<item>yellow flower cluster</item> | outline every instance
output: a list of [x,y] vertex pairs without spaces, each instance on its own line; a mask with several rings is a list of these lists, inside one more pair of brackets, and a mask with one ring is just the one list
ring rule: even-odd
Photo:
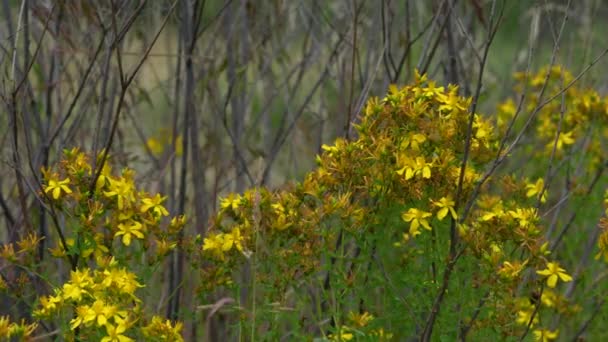
[[0,316],[0,339],[8,341],[17,340],[17,339],[25,341],[30,339],[33,333],[36,329],[38,325],[37,323],[26,324],[24,320],[19,323],[12,322],[8,316]]
[[72,271],[69,280],[60,288],[56,289],[53,295],[39,297],[40,307],[33,313],[40,318],[52,317],[62,311],[66,307],[75,307],[75,316],[70,322],[70,329],[74,330],[80,327],[92,327],[103,328],[107,333],[108,341],[114,341],[117,337],[121,341],[132,341],[124,334],[136,317],[130,316],[128,312],[136,312],[140,301],[135,294],[136,289],[142,287],[135,275],[124,268],[118,268],[115,261],[111,261],[107,269],[91,271],[87,269]]
[[[66,313],[73,312],[69,325],[70,331],[62,332],[66,337],[77,332],[79,338],[99,340],[105,342],[116,341],[125,342],[134,340],[147,332],[166,330],[168,340],[179,340],[181,324],[172,325],[153,318],[149,326],[144,326],[146,314],[145,308],[136,294],[137,289],[143,287],[136,272],[143,269],[141,264],[129,262],[146,257],[150,265],[159,264],[168,253],[177,246],[178,236],[186,221],[184,216],[165,219],[170,214],[163,204],[166,198],[159,194],[152,194],[136,189],[133,170],[125,168],[117,175],[113,173],[108,160],[97,177],[88,155],[75,148],[64,152],[64,158],[55,168],[43,170],[44,180],[42,191],[50,206],[57,208],[67,228],[57,227],[56,233],[46,237],[57,243],[50,251],[52,256],[68,261],[72,269],[69,280],[58,287],[54,285],[52,294],[39,297],[38,306],[34,313],[38,319],[53,320],[66,317]],[[39,240],[35,237],[30,237],[19,243],[25,248],[34,248]],[[98,156],[97,166],[101,160]]]
[[373,329],[367,329],[375,317],[368,312],[363,312],[359,314],[351,311],[347,315],[349,325],[343,325],[336,329],[336,331],[327,336],[330,341],[347,341],[365,339],[369,339],[375,341],[389,341],[393,339],[393,334],[385,331],[383,328]]
[[181,135],[177,135],[174,142],[172,138],[173,136],[171,132],[164,128],[159,130],[156,134],[148,138],[146,142],[146,147],[154,156],[158,157],[162,156],[165,151],[170,150],[175,142],[175,155],[179,157],[183,154],[183,140]]
[[[549,199],[543,177],[531,182],[524,178],[497,174],[479,183],[490,162],[499,155],[499,133],[516,107],[512,101],[502,104],[498,127],[483,115],[468,112],[472,100],[460,97],[456,86],[441,87],[418,73],[414,84],[399,88],[391,85],[387,97],[370,99],[355,126],[357,138],[350,141],[341,138],[322,146],[323,153],[317,157],[317,168],[305,176],[303,181],[275,191],[257,188],[251,189],[242,194],[230,194],[220,201],[220,210],[201,249],[203,257],[210,256],[214,261],[205,266],[210,282],[225,276],[253,253],[266,266],[257,268],[257,284],[270,293],[283,293],[294,286],[292,279],[303,283],[316,267],[337,268],[340,257],[350,260],[348,269],[335,270],[349,289],[360,281],[371,276],[366,272],[363,278],[357,274],[357,259],[350,259],[348,248],[362,249],[387,236],[392,239],[390,246],[399,246],[398,251],[381,253],[402,253],[402,259],[407,261],[448,252],[434,240],[444,241],[454,223],[466,254],[477,259],[473,276],[476,286],[487,286],[493,295],[483,305],[495,315],[480,321],[475,327],[494,326],[497,320],[506,322],[498,328],[506,334],[513,334],[508,321],[523,322],[539,318],[540,313],[533,314],[535,307],[514,305],[514,294],[521,288],[540,288],[544,281],[551,289],[572,279],[557,261],[545,260],[549,253],[537,202],[544,203]],[[336,340],[356,339],[368,317],[361,316],[346,325],[339,325],[328,338]],[[466,138],[470,138],[470,151],[465,170],[461,170]],[[538,330],[533,333],[548,340],[558,332]],[[476,196],[467,212],[461,211],[472,194]],[[415,267],[423,261],[415,261],[402,268]],[[396,282],[399,276],[382,274],[377,277],[390,277]],[[561,147],[570,146],[566,134]],[[462,176],[461,193],[456,190]],[[367,291],[364,280],[359,291]],[[309,280],[312,287],[316,283],[314,276]],[[256,241],[264,241],[261,249]],[[433,278],[426,284],[436,284]],[[524,276],[535,273],[537,277]]]
[[[544,67],[534,74],[529,75],[522,72],[514,74],[517,81],[515,89],[520,92],[525,89],[526,95],[514,127],[519,129],[530,114],[536,113],[537,119],[531,122],[538,138],[538,145],[531,146],[526,152],[531,153],[536,151],[537,156],[545,157],[551,154],[554,149],[557,157],[562,158],[573,149],[584,149],[589,156],[586,160],[589,171],[593,172],[600,166],[605,155],[601,143],[608,141],[608,130],[604,128],[608,122],[608,97],[603,97],[593,88],[579,86],[580,82],[572,84],[574,77],[569,71],[558,65],[550,67]],[[503,132],[516,114],[518,105],[513,98],[509,98],[498,106],[498,124]]]
[[74,240],[68,235],[65,246],[61,240],[57,248],[52,251],[55,256],[66,256],[70,249],[80,248],[81,255],[86,257],[94,253],[96,257],[106,255],[114,238],[120,239],[124,246],[130,246],[134,240],[145,240],[150,234],[158,246],[172,237],[160,228],[161,218],[170,215],[162,203],[167,198],[157,194],[151,195],[136,189],[133,178],[134,174],[132,170],[124,169],[119,177],[114,175],[109,164],[104,165],[93,190],[94,194],[90,194],[90,183],[95,175],[89,162],[88,156],[77,149],[65,150],[65,158],[59,170],[43,170],[46,180],[42,190],[50,195],[53,204],[70,211],[71,216],[79,219],[82,231],[75,232],[84,240],[75,245]]
[[169,320],[164,320],[158,316],[153,316],[149,324],[142,328],[143,333],[146,338],[151,339],[155,341],[165,341],[178,342],[183,341],[181,334],[182,327],[182,323],[178,322],[174,324]]

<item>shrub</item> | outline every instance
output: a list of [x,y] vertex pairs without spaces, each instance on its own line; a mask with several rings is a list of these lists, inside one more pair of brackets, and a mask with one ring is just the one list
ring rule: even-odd
[[[49,251],[53,259],[42,259],[38,253],[42,238],[31,232],[0,250],[6,275],[0,279],[0,288],[22,303],[36,303],[28,309],[33,315],[19,322],[0,316],[0,335],[4,338],[29,337],[42,328],[66,339],[113,341],[148,340],[181,340],[182,323],[165,320],[155,313],[163,287],[154,285],[164,259],[179,246],[188,258],[200,311],[210,308],[207,321],[221,308],[230,314],[228,338],[300,339],[318,335],[330,340],[401,340],[419,335],[424,339],[520,339],[530,335],[542,341],[580,337],[602,306],[603,277],[591,278],[605,266],[588,258],[597,238],[596,260],[608,260],[608,192],[602,193],[608,113],[608,102],[593,90],[575,87],[573,75],[556,66],[530,76],[518,73],[516,90],[529,94],[520,105],[511,98],[500,104],[495,119],[470,111],[472,100],[459,96],[457,86],[442,87],[418,73],[413,84],[400,88],[392,86],[384,99],[371,98],[357,122],[354,140],[338,139],[331,145],[323,145],[316,168],[299,181],[274,190],[258,187],[223,198],[206,236],[180,237],[187,220],[182,216],[169,219],[160,194],[151,194],[136,188],[133,170],[123,169],[118,176],[107,163],[98,175],[93,170],[102,162],[76,149],[66,150],[61,162],[46,171],[39,195],[53,219],[54,231],[44,239],[57,242]],[[531,163],[530,175],[506,170],[524,158]],[[585,224],[598,220],[597,229],[590,230],[587,244],[580,238]],[[561,211],[567,202],[574,206],[573,215]],[[556,184],[563,181],[568,185],[560,196]],[[598,206],[580,204],[598,200]],[[577,222],[576,211],[586,213]],[[573,175],[584,181],[573,182]]]
[[[560,289],[573,279],[567,270],[575,260],[558,261],[552,252],[546,221],[540,213],[546,203],[555,201],[540,177],[536,182],[511,174],[496,174],[496,168],[513,149],[506,148],[509,137],[499,139],[500,133],[508,133],[507,124],[516,116],[512,100],[501,105],[497,127],[481,114],[468,112],[472,100],[458,96],[457,86],[440,87],[418,74],[415,83],[402,88],[391,87],[385,99],[370,99],[356,126],[357,138],[350,141],[339,139],[317,158],[318,168],[307,175],[304,180],[279,190],[253,189],[226,197],[202,248],[203,256],[215,260],[204,267],[208,283],[234,288],[255,289],[255,295],[244,305],[258,334],[296,325],[305,335],[320,327],[334,339],[350,339],[388,332],[398,340],[418,334],[429,337],[430,333],[450,339],[467,336],[523,336],[532,331],[535,337],[549,340],[565,334],[574,334],[581,320],[570,320],[558,329],[558,318],[577,315],[582,308]],[[606,105],[598,96],[570,87],[572,115],[579,119],[565,119],[573,125],[582,120],[593,128],[593,119],[606,118]],[[577,139],[577,132],[556,138],[556,149],[545,149],[555,117],[550,115],[552,107],[540,107],[538,124],[548,131],[537,142],[543,145],[536,158],[551,158],[571,144],[568,139]],[[531,82],[537,86],[528,101],[542,102],[537,74]],[[244,279],[237,270],[249,269],[254,276]],[[279,314],[270,302],[290,308]],[[359,314],[377,318],[358,321]],[[599,154],[589,160],[597,165]],[[566,73],[564,84],[573,79]],[[553,67],[551,75],[561,73]],[[560,89],[551,88],[550,96]]]
[[[18,299],[38,298],[32,314],[44,328],[57,327],[54,333],[68,339],[111,341],[128,341],[145,338],[149,340],[181,340],[181,324],[163,320],[154,315],[156,301],[162,289],[153,287],[154,272],[177,243],[177,234],[185,223],[184,217],[166,218],[169,214],[162,204],[165,198],[158,194],[153,195],[138,189],[134,183],[134,171],[125,168],[119,175],[113,174],[111,166],[106,164],[96,179],[88,155],[76,149],[64,151],[64,158],[55,168],[43,170],[45,182],[39,195],[52,215],[55,229],[47,239],[58,242],[49,252],[54,260],[37,260],[34,256],[41,239],[32,233],[21,239],[16,253],[12,244],[4,245],[3,259],[33,275],[20,274],[26,278],[20,291],[9,289]],[[33,331],[32,325],[1,331],[4,337],[13,336],[15,330],[22,330],[25,337]],[[64,281],[66,266],[70,277]]]

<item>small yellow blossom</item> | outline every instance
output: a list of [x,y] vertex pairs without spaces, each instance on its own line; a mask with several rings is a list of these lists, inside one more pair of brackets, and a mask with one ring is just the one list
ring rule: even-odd
[[225,210],[229,208],[233,210],[233,211],[237,211],[237,210],[241,203],[242,198],[239,194],[231,193],[228,196],[221,200],[220,204],[221,210]]
[[528,228],[533,225],[538,221],[537,210],[534,208],[515,208],[515,210],[511,210],[508,212],[510,216],[518,221],[520,227],[524,228]]
[[406,222],[410,222],[410,235],[415,236],[419,234],[418,227],[422,225],[425,229],[430,230],[432,229],[428,222],[427,218],[432,216],[432,214],[415,208],[409,208],[408,211],[402,214],[402,219]]
[[448,197],[442,197],[439,201],[435,201],[431,202],[437,207],[440,208],[436,215],[437,215],[437,217],[440,221],[447,216],[448,212],[450,213],[453,219],[457,219],[459,217],[458,216],[454,208],[455,204],[455,203],[451,196],[446,196]]
[[427,163],[424,157],[419,156],[414,159],[412,159],[406,156],[402,156],[399,158],[403,167],[395,172],[399,175],[404,175],[406,180],[409,180],[418,174],[422,174],[423,178],[427,179],[431,178],[431,169],[432,163]]
[[443,86],[437,87],[435,81],[429,81],[427,87],[423,89],[422,95],[426,97],[432,97],[439,96],[443,95],[445,90]]
[[571,131],[569,132],[561,133],[558,138],[556,142],[554,141],[549,142],[546,146],[548,150],[552,150],[554,145],[557,151],[561,151],[564,147],[564,146],[571,145],[575,143],[575,139],[573,136],[573,132]]
[[508,279],[513,279],[517,277],[526,265],[528,261],[526,259],[526,261],[522,263],[518,261],[511,262],[507,261],[504,262],[502,268],[497,272],[501,275]]
[[183,325],[181,322],[177,322],[174,324],[169,320],[164,320],[158,316],[153,316],[151,322],[146,326],[142,328],[142,332],[143,332],[145,336],[157,339],[164,341],[173,341],[178,342],[183,341],[183,337],[181,336],[181,332]]
[[70,281],[64,284],[62,291],[64,299],[69,299],[77,301],[81,299],[83,295],[88,293],[88,290],[93,283],[93,280],[90,274],[88,269],[79,270],[71,271],[70,277]]
[[16,257],[16,256],[13,243],[8,243],[1,246],[0,251],[0,258],[12,261],[14,261]]
[[533,331],[533,333],[535,341],[548,342],[550,342],[556,340],[559,334],[559,330],[551,331],[547,329],[537,329]]
[[[535,314],[535,310],[534,306],[531,305],[528,307],[518,311],[517,313],[517,317],[516,322],[522,325],[529,325],[533,326],[538,323],[538,314]],[[534,317],[533,320],[532,318],[533,313]],[[532,319],[531,323],[530,321]]]
[[48,315],[52,313],[57,310],[62,301],[61,294],[57,289],[55,295],[43,296],[39,298],[41,309],[37,310],[38,314],[43,315]]
[[393,334],[385,331],[382,327],[378,329],[373,330],[370,332],[370,336],[372,336],[376,338],[376,341],[388,341],[392,340],[393,336]]
[[368,312],[364,312],[360,314],[351,311],[350,313],[349,311],[348,317],[349,321],[353,323],[355,326],[360,327],[364,327],[368,325],[374,318],[375,317]]
[[566,273],[566,270],[560,267],[559,263],[555,262],[547,262],[547,268],[536,272],[538,275],[548,276],[547,280],[547,284],[550,288],[554,288],[557,284],[558,278],[565,282],[572,281],[572,277]]
[[[271,205],[273,209],[277,216],[276,220],[272,226],[278,230],[285,230],[293,225],[292,219],[289,217],[293,214],[293,210],[289,209],[290,210],[286,209],[282,203],[278,202]],[[339,201],[334,204],[339,207],[341,201]],[[347,197],[342,197],[346,200],[347,200]]]
[[163,238],[155,240],[157,248],[157,253],[160,257],[161,256],[167,255],[170,251],[174,250],[177,245],[177,243],[175,242],[171,242]]
[[127,328],[127,323],[123,320],[118,320],[116,326],[109,323],[105,325],[106,327],[106,331],[108,336],[103,337],[100,342],[130,342],[135,340],[123,335]]
[[105,191],[104,194],[107,197],[116,197],[117,201],[118,209],[121,210],[131,205],[130,204],[135,201],[134,195],[135,187],[132,180],[121,177],[117,179],[110,179],[110,187],[109,191]]
[[84,322],[95,321],[98,326],[104,326],[109,321],[107,320],[111,318],[116,314],[117,310],[116,306],[105,303],[103,300],[97,299],[89,308],[84,317]]
[[11,336],[13,333],[13,323],[10,322],[10,320],[9,316],[0,316],[0,337],[4,338],[8,340]]
[[439,107],[439,111],[450,113],[455,112],[459,113],[465,110],[466,102],[457,95],[458,87],[450,85],[449,93],[446,95],[442,94],[437,98],[443,103]]
[[125,246],[129,246],[131,242],[133,236],[139,239],[143,239],[144,235],[142,232],[142,223],[135,221],[124,223],[118,223],[118,231],[114,236],[118,236],[122,235],[122,241]]
[[143,204],[141,205],[140,210],[142,213],[151,210],[158,216],[168,216],[169,214],[165,207],[161,204],[166,198],[166,196],[161,198],[160,194],[157,194],[153,197],[147,198],[143,198],[142,201]]
[[44,188],[44,192],[48,194],[50,192],[52,192],[52,196],[55,200],[59,199],[60,196],[62,192],[66,194],[68,194],[72,193],[72,191],[68,186],[69,183],[70,185],[70,178],[66,178],[63,180],[48,179],[48,185]]
[[85,318],[88,313],[89,309],[89,305],[80,305],[76,307],[75,311],[75,316],[70,322],[70,330],[74,330],[84,323]]
[[541,302],[547,307],[555,307],[558,300],[559,299],[557,294],[553,291],[549,289],[545,289],[542,293],[541,298]]
[[214,256],[220,260],[224,260],[224,253],[223,249],[224,243],[224,233],[217,233],[219,234],[208,235],[204,240],[202,250],[211,252]]
[[204,240],[203,251],[208,250],[212,250],[221,249],[223,245],[223,235],[225,235],[221,233],[219,234],[211,235],[207,236]]
[[344,326],[341,327],[337,329],[339,330],[334,334],[330,334],[328,337],[330,341],[349,341],[353,339],[354,337],[353,333],[352,333],[348,327]]
[[118,270],[117,276],[115,279],[117,287],[122,293],[131,295],[134,299],[139,300],[133,296],[134,293],[137,288],[145,287],[137,281],[137,276],[133,273],[123,268]]
[[[532,197],[540,194],[544,187],[544,182],[542,178],[540,178],[534,183],[530,183],[526,184],[527,191],[526,196],[528,197]],[[545,190],[542,195],[541,198],[541,203],[545,203],[547,198],[547,191]]]
[[415,133],[408,137],[404,140],[402,142],[400,145],[400,150],[404,150],[409,147],[410,147],[415,151],[419,151],[420,149],[420,144],[425,143],[426,139],[425,135],[419,133]]
[[96,188],[97,190],[101,190],[109,183],[111,175],[111,166],[107,163],[105,163],[99,176],[96,183]]
[[38,247],[39,243],[43,238],[44,237],[39,237],[36,232],[31,232],[27,234],[27,235],[17,242],[17,244],[19,248],[19,253],[31,253],[35,251]]
[[233,228],[232,232],[228,234],[224,234],[223,239],[222,250],[225,252],[231,250],[233,246],[238,250],[242,252],[243,250],[242,241],[243,243],[243,236],[242,236],[239,228],[237,227],[238,228]]
[[159,156],[163,154],[164,147],[160,141],[154,137],[151,137],[147,139],[146,144],[149,149],[155,156]]

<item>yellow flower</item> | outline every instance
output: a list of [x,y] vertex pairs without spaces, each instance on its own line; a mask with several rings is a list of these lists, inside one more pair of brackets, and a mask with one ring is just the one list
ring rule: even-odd
[[108,335],[102,338],[100,342],[130,342],[134,340],[122,334],[126,331],[127,327],[125,320],[117,319],[115,318],[117,325],[115,326],[110,323],[106,324],[106,331]]
[[511,210],[508,212],[511,217],[518,220],[519,226],[523,228],[527,228],[532,225],[536,223],[538,219],[537,212],[535,208],[516,208],[515,211]]
[[90,308],[89,308],[84,317],[84,322],[86,323],[91,321],[95,321],[98,326],[103,326],[107,324],[109,319],[113,318],[118,314],[125,316],[127,312],[119,312],[116,306],[105,303],[103,300],[97,299]]
[[526,259],[526,261],[522,263],[518,261],[515,261],[512,263],[508,261],[505,261],[502,266],[498,273],[508,279],[513,279],[517,277],[522,270],[526,265],[528,261]]
[[401,156],[401,164],[405,166],[395,172],[399,175],[405,175],[405,179],[408,180],[419,174],[422,174],[423,178],[429,179],[431,176],[431,169],[432,163],[427,163],[424,157],[420,156],[416,157],[416,159],[412,159],[406,156]]
[[212,235],[207,236],[204,240],[203,251],[208,250],[214,250],[221,249],[223,244],[223,235],[221,232],[220,234]]
[[438,98],[443,104],[439,106],[439,111],[451,113],[454,112],[458,113],[466,109],[465,105],[466,103],[457,94],[458,87],[454,86],[450,86],[449,92],[447,96],[442,94]]
[[329,340],[334,341],[349,341],[353,339],[354,335],[350,332],[348,327],[344,326],[338,328],[338,330],[335,334],[331,334],[328,336]]
[[157,239],[155,240],[157,248],[157,253],[159,256],[163,256],[168,254],[171,251],[177,246],[177,242],[171,242],[165,239],[166,238],[162,238],[159,240]]
[[70,322],[70,330],[74,330],[84,323],[85,316],[87,315],[89,310],[89,306],[87,305],[80,305],[76,307],[76,317],[73,318]]
[[225,259],[224,258],[223,250],[224,242],[224,236],[223,232],[218,234],[212,235],[207,236],[204,240],[203,247],[203,251],[208,251],[212,253],[216,257],[221,260]]
[[374,318],[375,317],[368,312],[364,312],[360,314],[351,311],[348,315],[348,319],[356,326],[359,327],[364,327],[368,325]]
[[477,140],[481,140],[488,139],[492,137],[492,133],[494,128],[492,124],[485,120],[479,115],[475,113],[473,127],[475,131],[474,135]]
[[107,162],[103,167],[101,172],[97,180],[96,185],[96,189],[99,190],[103,189],[108,183],[110,179],[111,173],[111,167]]
[[[121,293],[133,295],[136,289],[144,286],[139,283],[136,278],[135,274],[130,272],[123,268],[120,269],[113,268],[109,269],[106,269],[101,273],[103,278],[101,285],[104,288],[115,288],[121,291]],[[123,312],[118,312],[116,313],[120,314]],[[133,298],[137,301],[139,299]],[[112,262],[109,263],[112,265]]]
[[531,318],[532,320],[532,316],[534,313],[534,306],[530,306],[530,307],[520,310],[517,313],[518,316],[516,322],[522,325],[529,325],[533,326],[538,323],[538,314],[535,314],[531,324],[530,323]]
[[[293,225],[293,222],[289,219],[289,215],[292,214],[292,211],[285,208],[282,203],[278,202],[280,203],[275,203],[271,205],[274,211],[277,216],[276,220],[273,224],[273,227],[279,230],[284,230],[288,228]],[[335,204],[339,206],[339,202]]]
[[11,336],[13,331],[13,323],[10,322],[10,320],[9,316],[0,316],[0,337],[5,338],[8,340]]
[[151,209],[157,216],[168,216],[169,214],[165,207],[161,204],[167,197],[161,197],[160,194],[156,194],[154,197],[144,198],[142,200],[142,204],[139,210],[143,213]]
[[163,321],[161,317],[157,316],[153,316],[151,322],[146,326],[142,328],[142,331],[146,337],[151,337],[159,340],[166,341],[177,341],[175,342],[183,341],[183,337],[181,335],[181,330],[184,325],[180,322],[176,322],[174,326],[171,321],[167,320]]
[[159,156],[163,154],[164,147],[160,141],[159,141],[154,137],[150,137],[149,139],[148,137],[146,144],[149,149],[155,156]]
[[503,202],[499,197],[491,196],[481,196],[478,202],[478,206],[482,209],[484,209],[480,211],[480,221],[489,221],[495,218],[498,219],[502,218],[506,213],[504,209]]
[[41,309],[36,311],[42,315],[47,315],[53,313],[58,307],[62,301],[61,294],[59,290],[55,290],[55,295],[46,296],[42,296],[39,298]]
[[[136,289],[140,288],[145,286],[141,284],[137,281],[135,274],[128,271],[123,268],[119,270],[120,276],[118,283],[118,288],[124,293],[131,295],[133,295]],[[139,300],[135,296],[134,299]]]
[[440,208],[440,209],[437,213],[437,217],[439,220],[443,220],[448,213],[449,212],[454,220],[458,218],[457,214],[454,209],[455,203],[451,196],[446,196],[448,197],[443,197],[438,201],[433,201],[432,203],[436,206]]
[[15,260],[16,256],[14,249],[14,245],[11,243],[5,243],[0,249],[0,258],[12,261]]
[[131,223],[118,223],[118,231],[114,236],[118,236],[122,235],[122,241],[125,246],[129,246],[131,242],[132,236],[134,236],[139,239],[143,239],[144,237],[142,230],[142,223],[135,221],[131,221]]
[[547,268],[536,272],[538,275],[548,276],[547,280],[547,284],[550,288],[554,288],[557,284],[558,278],[565,282],[572,281],[572,277],[566,273],[566,270],[560,267],[559,263],[555,262],[547,262]]
[[423,90],[422,94],[423,96],[428,97],[440,96],[444,94],[444,88],[443,86],[439,87],[436,87],[436,85],[435,81],[429,81],[427,87],[422,89]]
[[545,289],[542,293],[541,298],[541,302],[547,307],[555,307],[555,306],[559,299],[557,294],[551,290],[549,289]]
[[27,235],[17,242],[19,249],[18,253],[29,253],[33,252],[38,248],[39,242],[43,239],[42,237],[38,237],[37,233],[33,232],[35,233],[30,232]]
[[514,100],[510,98],[498,106],[498,126],[502,126],[506,121],[514,116],[517,110]]
[[112,197],[116,196],[117,200],[118,209],[123,211],[123,208],[128,207],[131,203],[135,201],[134,193],[135,189],[133,182],[129,179],[120,178],[118,179],[110,179],[110,191],[105,191],[104,194],[107,197]]
[[231,208],[235,212],[238,208],[241,202],[242,198],[240,195],[234,193],[230,193],[228,196],[221,200],[220,205],[221,209],[224,210]]
[[425,142],[427,140],[426,139],[425,135],[419,133],[415,133],[405,139],[400,145],[400,149],[403,150],[409,147],[410,147],[415,151],[419,151],[420,149],[419,145]]
[[[532,197],[538,194],[540,194],[544,187],[544,182],[542,178],[540,178],[535,182],[537,183],[530,183],[526,184],[527,191],[526,196],[528,197]],[[547,191],[545,190],[542,195],[541,198],[541,203],[545,203],[546,201],[547,195]]]
[[231,250],[233,246],[239,250],[239,251],[243,251],[242,240],[243,242],[243,237],[240,232],[240,229],[237,227],[238,228],[234,228],[230,234],[224,234],[223,238],[222,249],[224,252],[229,251]]
[[575,139],[573,136],[573,132],[572,131],[568,132],[559,134],[559,136],[557,140],[557,142],[552,141],[548,143],[546,147],[550,150],[553,149],[554,144],[555,145],[557,151],[561,151],[565,145],[571,145],[575,143]]
[[181,215],[172,218],[169,227],[169,232],[171,233],[175,233],[180,231],[185,225],[187,221],[187,219],[185,215]]
[[77,301],[81,299],[83,294],[87,294],[88,293],[87,289],[93,284],[93,280],[90,275],[88,269],[81,270],[71,271],[70,280],[69,282],[64,284],[62,290],[64,299],[71,299]]
[[402,219],[406,222],[410,222],[410,233],[413,237],[419,234],[418,227],[422,225],[425,229],[430,230],[432,229],[428,222],[427,218],[433,215],[432,214],[415,208],[409,208],[408,211],[402,214]]
[[326,145],[328,144],[324,144],[321,146],[322,150],[327,151],[330,156],[331,156],[335,153],[339,152],[339,151],[338,147],[334,146]]
[[380,329],[372,330],[370,333],[370,335],[375,337],[377,340],[378,341],[388,341],[392,340],[393,336],[393,334],[385,331],[383,328],[378,328]]
[[44,189],[44,192],[48,194],[50,192],[52,192],[52,196],[55,200],[59,199],[60,196],[62,192],[69,194],[73,192],[71,190],[67,185],[71,183],[69,178],[64,178],[66,179],[62,180],[49,179],[48,184]]
[[559,334],[559,330],[551,331],[547,329],[537,329],[533,331],[535,341],[548,342],[550,342],[556,340]]

